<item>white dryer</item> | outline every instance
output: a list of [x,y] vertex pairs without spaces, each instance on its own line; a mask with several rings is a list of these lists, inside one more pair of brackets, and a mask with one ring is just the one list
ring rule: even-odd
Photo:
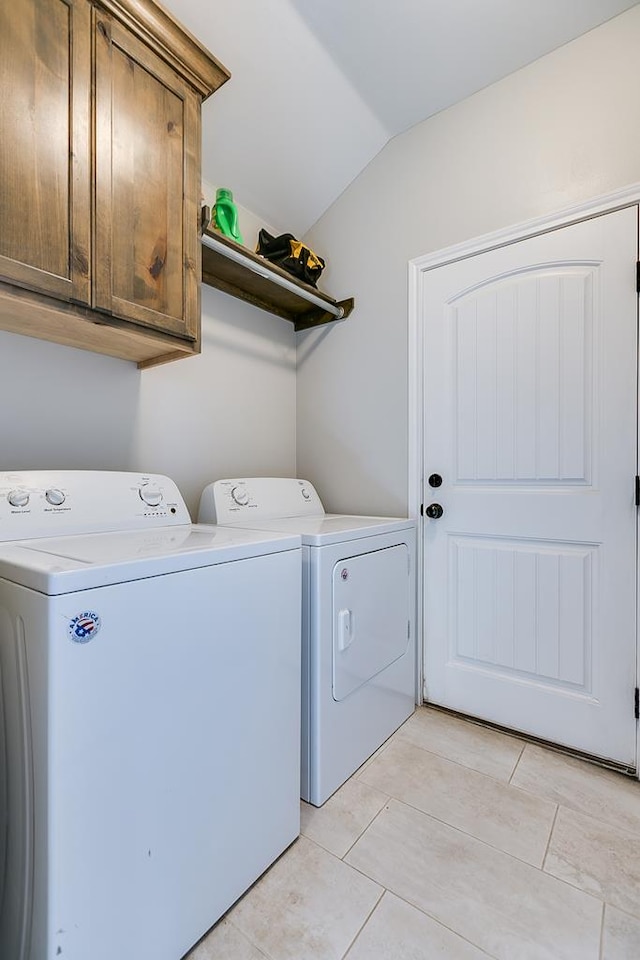
[[199,521],[266,531],[278,531],[302,535],[303,572],[301,798],[319,807],[414,711],[416,694],[415,608],[415,523],[407,519],[326,514],[317,492],[309,481],[285,478],[221,479],[205,487],[200,501]]
[[299,833],[300,592],[300,537],[193,525],[179,492],[167,477],[120,473],[28,472],[0,475],[0,565],[0,957],[7,960],[179,960]]

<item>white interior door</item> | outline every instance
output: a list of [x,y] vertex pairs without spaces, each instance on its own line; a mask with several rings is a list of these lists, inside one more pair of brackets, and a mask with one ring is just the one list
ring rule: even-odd
[[[424,520],[425,695],[428,701],[635,767],[636,513],[634,498],[637,452],[637,298],[638,214],[634,206],[434,269],[424,282],[424,504],[441,504],[442,517]],[[439,488],[428,485],[432,473],[443,477]]]

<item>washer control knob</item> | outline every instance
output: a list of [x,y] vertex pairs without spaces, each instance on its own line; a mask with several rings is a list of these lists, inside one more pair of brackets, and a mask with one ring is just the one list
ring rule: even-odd
[[48,503],[55,506],[59,506],[63,504],[66,498],[64,493],[60,490],[56,488],[48,488],[45,493],[45,497]]
[[159,506],[163,499],[163,495],[160,489],[154,484],[147,483],[142,485],[139,489],[139,494],[144,503],[152,507]]
[[30,496],[29,491],[22,489],[14,489],[8,494],[7,499],[9,503],[12,507],[21,508],[25,507],[29,504]]
[[231,494],[233,501],[237,504],[242,506],[248,504],[249,500],[249,496],[248,492],[245,487],[241,486],[237,486],[232,489]]

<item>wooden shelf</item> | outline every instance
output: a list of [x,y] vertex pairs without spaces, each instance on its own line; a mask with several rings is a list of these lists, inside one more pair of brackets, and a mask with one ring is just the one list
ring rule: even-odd
[[354,305],[353,297],[337,302],[314,287],[299,281],[288,272],[223,235],[210,229],[202,229],[202,281],[209,285],[287,320],[293,323],[296,331],[346,318],[352,312]]

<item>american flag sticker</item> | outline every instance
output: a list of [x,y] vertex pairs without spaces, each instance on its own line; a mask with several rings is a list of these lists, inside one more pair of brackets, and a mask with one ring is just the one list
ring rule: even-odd
[[85,644],[93,640],[99,631],[101,624],[101,620],[98,614],[93,611],[84,611],[72,618],[69,624],[69,634],[72,640],[77,643]]

